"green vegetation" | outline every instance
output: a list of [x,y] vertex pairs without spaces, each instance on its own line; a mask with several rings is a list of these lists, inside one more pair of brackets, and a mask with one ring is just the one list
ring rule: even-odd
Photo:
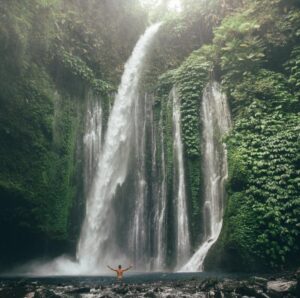
[[[210,252],[205,264],[207,269],[248,270],[277,270],[299,265],[300,241],[300,179],[300,114],[300,5],[298,0],[210,0],[204,1],[182,0],[184,11],[180,14],[166,13],[166,0],[157,11],[151,11],[152,21],[164,17],[164,22],[153,45],[143,77],[143,90],[154,94],[155,100],[154,120],[157,130],[163,129],[164,144],[157,143],[157,153],[164,146],[167,173],[168,223],[172,223],[173,186],[174,180],[172,109],[169,94],[174,86],[181,100],[182,129],[190,223],[193,248],[197,247],[202,238],[202,216],[203,176],[201,162],[201,99],[204,86],[211,79],[219,80],[229,99],[234,126],[225,140],[228,150],[229,174],[224,225],[219,239]],[[103,111],[103,126],[105,130],[109,113],[111,93],[115,91],[123,71],[124,64],[145,27],[146,13],[141,9],[137,0],[82,1],[68,0],[13,0],[0,2],[0,161],[0,230],[4,240],[0,242],[1,267],[34,256],[49,255],[74,250],[83,214],[82,165],[82,135],[88,94],[96,94],[100,99]],[[170,243],[168,250],[170,266],[173,246],[172,227],[168,224]],[[161,157],[156,156],[158,165]]]
[[[171,21],[163,28],[168,34],[169,38],[179,30],[186,32],[192,28],[185,17],[188,12],[192,24],[201,16],[207,18],[206,26],[200,30],[213,33],[205,40],[210,43],[195,51],[178,67],[178,63],[185,55],[179,57],[169,52],[170,67],[177,68],[168,72],[160,77],[158,87],[156,87],[158,100],[164,101],[166,97],[161,97],[162,89],[167,95],[174,84],[181,98],[182,125],[186,170],[188,195],[190,203],[192,236],[195,247],[201,238],[201,198],[202,194],[201,151],[201,124],[199,115],[202,90],[210,76],[220,80],[229,99],[234,123],[234,127],[225,141],[228,146],[229,177],[227,185],[227,201],[223,229],[219,240],[208,256],[206,263],[208,269],[223,268],[229,270],[264,270],[277,269],[298,265],[293,262],[300,250],[299,197],[299,123],[300,104],[299,99],[299,58],[300,15],[299,4],[295,1],[209,1],[209,5],[204,7],[194,1],[184,1],[186,10],[182,16]],[[189,40],[186,47],[195,49],[193,41]]]
[[[109,95],[117,86],[123,66],[144,26],[143,13],[138,7],[137,1],[110,1],[108,5],[102,1],[85,1],[81,5],[72,0],[59,1],[34,0],[18,1],[1,1],[0,8],[0,54],[1,58],[0,71],[0,137],[1,141],[0,154],[1,165],[0,174],[0,229],[3,240],[0,245],[1,256],[0,261],[1,268],[7,265],[46,254],[50,256],[73,250],[76,244],[84,209],[77,206],[83,206],[82,163],[82,137],[88,93],[98,94],[101,99],[105,116],[103,121],[107,121],[109,106]],[[109,23],[110,19],[117,20],[113,25]]]
[[300,25],[299,9],[294,1],[262,1],[250,3],[225,19],[215,30],[214,41],[221,79],[229,97],[233,114],[234,126],[226,141],[228,148],[229,167],[228,196],[223,229],[219,240],[211,252],[206,265],[211,268],[217,266],[237,270],[277,269],[292,265],[296,256],[299,252],[300,238],[299,214],[300,210],[299,197],[299,113],[300,109],[297,74],[298,41]]
[[[166,116],[163,123],[165,128],[164,133],[166,136],[165,140],[167,149],[167,171],[169,195],[173,196],[171,191],[173,187],[173,158],[172,111],[172,102],[170,102],[169,96],[172,86],[175,86],[177,94],[181,99],[181,108],[182,136],[184,147],[184,151],[186,162],[186,175],[188,194],[191,202],[190,206],[191,218],[190,222],[192,234],[192,238],[196,244],[201,236],[201,181],[201,175],[200,130],[200,100],[205,83],[208,81],[208,72],[212,65],[207,59],[210,51],[209,47],[205,47],[199,51],[195,51],[178,69],[166,73],[160,77],[157,89],[157,101],[161,102],[163,116]],[[165,110],[167,105],[170,110]]]

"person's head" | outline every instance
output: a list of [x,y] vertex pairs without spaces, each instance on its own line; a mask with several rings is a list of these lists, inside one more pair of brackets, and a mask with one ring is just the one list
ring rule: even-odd
[[123,267],[120,265],[117,267],[120,269]]

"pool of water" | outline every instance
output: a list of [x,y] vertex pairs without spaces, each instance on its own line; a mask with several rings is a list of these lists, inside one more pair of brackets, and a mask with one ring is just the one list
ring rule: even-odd
[[[247,274],[232,274],[226,273],[206,272],[184,273],[177,273],[157,272],[153,273],[132,272],[126,273],[122,281],[123,282],[129,284],[137,284],[158,282],[162,282],[179,281],[196,279],[197,280],[202,280],[208,278],[214,278],[218,279],[229,278],[244,278],[248,276]],[[116,279],[114,275],[102,275],[100,276],[49,276],[45,277],[35,276],[0,276],[0,281],[7,282],[39,282],[43,284],[61,284],[59,283],[68,284],[95,284],[95,283],[104,285],[109,284],[116,282]]]

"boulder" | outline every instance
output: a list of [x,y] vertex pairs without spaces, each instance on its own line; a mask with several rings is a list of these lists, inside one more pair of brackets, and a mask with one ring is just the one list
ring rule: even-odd
[[239,288],[241,284],[239,283],[241,282],[229,279],[225,279],[222,281],[217,283],[215,287],[219,290],[224,292],[225,293],[230,293],[234,292],[237,288]]
[[159,287],[155,287],[157,288],[154,288],[154,292],[159,293],[157,292],[162,292],[163,290],[163,289]]
[[135,289],[136,292],[144,292],[144,288],[140,286],[136,286]]
[[146,293],[145,292],[144,297],[152,298],[156,298],[157,297],[155,293],[152,291],[150,291]]
[[41,288],[37,290],[34,295],[34,298],[61,298],[61,296],[55,293],[51,290],[50,290],[43,288]]
[[90,293],[90,288],[88,287],[82,287],[80,288],[76,288],[72,290],[66,292],[66,293],[71,294],[81,294]]
[[280,279],[278,279],[276,280],[267,282],[267,289],[268,293],[270,296],[275,298],[280,297],[284,297],[286,294],[291,293],[295,293],[296,289],[297,283],[296,281],[288,281]]
[[214,289],[217,284],[218,284],[218,280],[209,278],[210,279],[206,279],[200,283],[199,288],[200,289],[203,291],[207,291],[207,292],[212,289]]
[[254,276],[253,279],[254,283],[258,285],[263,286],[265,287],[268,281],[266,278]]
[[23,297],[25,296],[27,292],[25,287],[23,286],[14,285],[12,286],[7,286],[1,289],[0,293],[0,297],[10,298],[11,297]]
[[297,269],[299,270],[297,270],[295,275],[296,275],[297,282],[296,289],[296,297],[300,297],[300,268]]
[[243,296],[255,296],[256,292],[255,288],[253,286],[246,284],[248,283],[243,283],[238,287],[236,289],[236,293],[237,293]]
[[116,294],[119,294],[124,295],[128,293],[129,291],[128,287],[126,286],[118,286],[120,287],[116,287],[112,289]]
[[242,282],[239,287],[237,287],[235,292],[243,296],[254,297],[261,298],[265,298],[269,297],[264,293],[263,289],[265,288],[261,285],[256,285],[250,284],[247,282]]

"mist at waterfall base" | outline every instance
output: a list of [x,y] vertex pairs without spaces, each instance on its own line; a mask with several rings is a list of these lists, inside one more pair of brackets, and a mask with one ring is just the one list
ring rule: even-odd
[[[52,275],[97,275],[107,273],[106,264],[114,266],[121,264],[125,266],[134,263],[134,271],[167,271],[167,247],[166,214],[167,210],[166,179],[166,170],[164,146],[164,135],[160,125],[154,125],[153,114],[153,99],[150,95],[140,96],[139,91],[139,84],[146,58],[151,42],[161,24],[156,24],[149,27],[139,40],[126,64],[119,88],[110,115],[104,139],[103,137],[101,101],[91,95],[88,103],[86,129],[84,139],[85,179],[84,183],[87,200],[86,205],[86,213],[77,249],[76,261],[66,255],[47,262],[34,261],[19,268],[13,273],[39,276]],[[192,257],[191,253],[184,166],[183,148],[181,130],[180,100],[174,86],[169,97],[169,104],[172,108],[173,117],[174,195],[174,235],[176,242],[173,270],[184,272],[202,271],[205,257],[209,249],[219,236],[222,224],[224,193],[224,185],[227,175],[226,147],[219,139],[230,128],[230,117],[225,95],[221,93],[219,84],[211,81],[206,87],[203,94],[202,105],[204,168],[205,200],[203,213],[205,234],[203,242]],[[151,175],[160,178],[150,184],[147,176],[145,160],[147,154],[152,156]],[[145,138],[150,139],[147,149]],[[157,155],[161,163],[157,165]]]
[[[138,41],[130,57],[126,63],[119,88],[109,118],[103,144],[99,144],[101,129],[97,125],[97,132],[88,131],[85,138],[86,148],[90,146],[91,150],[85,149],[85,161],[86,165],[85,174],[89,174],[84,184],[88,187],[86,203],[86,213],[77,249],[76,262],[65,255],[47,263],[34,262],[17,269],[17,271],[35,275],[93,274],[100,274],[107,271],[106,264],[115,265],[115,259],[120,264],[132,263],[132,256],[128,257],[124,252],[125,247],[116,245],[124,240],[117,229],[116,216],[113,206],[116,193],[119,187],[123,184],[127,174],[132,145],[136,137],[134,133],[137,126],[133,111],[138,110],[138,88],[147,52],[153,38],[160,27],[160,22],[149,27]],[[95,159],[97,163],[96,168],[89,166],[91,157],[89,154],[95,155],[95,148],[99,149]],[[142,227],[142,223],[130,222],[136,228]],[[91,121],[91,129],[97,121]],[[98,108],[98,116],[102,116],[100,110]],[[128,248],[133,251],[132,247]],[[136,233],[144,233],[138,231]]]

